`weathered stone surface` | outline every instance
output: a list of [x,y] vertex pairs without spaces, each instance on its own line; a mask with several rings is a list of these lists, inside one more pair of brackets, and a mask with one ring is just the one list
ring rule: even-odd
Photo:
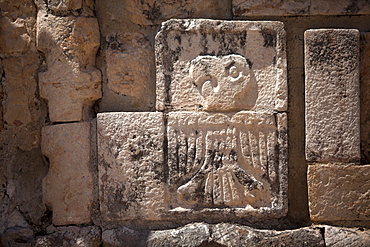
[[1,246],[12,247],[33,247],[35,244],[35,238],[34,233],[31,229],[27,228],[15,227],[16,228],[11,228],[6,230],[2,235],[1,233]]
[[305,31],[305,99],[306,109],[305,113],[306,127],[306,160],[316,162],[358,162],[360,159],[360,119],[359,96],[359,34],[358,30],[352,29],[319,29]]
[[40,96],[48,100],[50,121],[57,122],[79,121],[83,120],[83,110],[88,110],[90,104],[101,97],[101,74],[99,70],[94,67],[95,63],[95,57],[99,44],[99,28],[96,18],[76,17],[71,16],[63,17],[59,17],[39,11],[37,22],[37,37],[38,49],[46,54],[46,68],[39,74],[40,90]]
[[99,227],[94,226],[84,227],[80,227],[70,226],[68,227],[60,227],[56,228],[56,232],[52,234],[44,236],[37,237],[36,242],[36,247],[49,247],[58,246],[79,247],[83,246],[90,247],[99,247],[101,243],[101,231]]
[[355,165],[331,164],[317,164],[308,166],[308,178],[309,206],[311,218],[312,221],[340,221],[361,220],[365,221],[370,219],[370,209],[369,205],[370,195],[370,165],[365,165],[359,166]]
[[[250,214],[270,216],[281,216],[285,214],[287,208],[286,195],[285,197],[287,182],[286,175],[286,144],[280,142],[286,138],[286,114],[280,114],[245,112],[239,112],[234,115],[201,113],[177,112],[170,112],[168,116],[168,126],[167,130],[169,183],[171,195],[171,208],[173,213],[179,213],[189,211],[194,214],[200,214],[213,211],[233,212],[241,216]],[[203,209],[192,211],[194,207]],[[279,156],[285,158],[279,161]]]
[[256,229],[246,226],[224,223],[213,225],[202,223],[193,223],[174,229],[143,232],[126,228],[120,228],[103,231],[103,245],[111,247],[126,246],[149,246],[153,247],[160,246],[182,246],[186,247],[205,246],[257,246],[261,247],[274,246],[325,246],[323,237],[319,228],[307,227],[294,230],[277,231],[275,230],[262,230]]
[[107,113],[98,115],[100,199],[102,215],[106,222],[134,219],[145,219],[149,220],[178,218],[182,215],[198,219],[204,218],[207,214],[212,217],[224,217],[229,214],[239,217],[254,216],[258,218],[273,218],[285,215],[287,208],[286,124],[286,114],[282,113],[277,114],[249,112],[240,112],[236,114],[221,114],[178,112],[169,113],[166,117],[166,126],[164,125],[162,113]]
[[288,0],[282,0],[272,1],[264,0],[260,1],[252,0],[233,0],[233,12],[235,16],[268,16],[297,15],[335,15],[368,14],[370,13],[370,6],[366,0],[353,1],[349,0],[336,1],[334,0],[327,0],[323,1],[317,0],[306,1]]
[[82,7],[82,0],[47,0],[48,7],[52,10],[54,11],[69,10],[74,10],[81,9]]
[[26,22],[23,18],[19,18],[14,21],[7,17],[1,17],[0,20],[0,52],[5,52],[9,53],[16,52],[23,52],[28,50],[30,45],[31,39],[30,35],[28,34],[25,26]]
[[90,133],[90,122],[82,122],[80,123],[63,124],[47,126],[42,129],[42,141],[41,145],[43,154],[49,158],[50,162],[49,174],[44,178],[43,185],[44,199],[46,204],[53,209],[53,225],[83,224],[89,223],[91,219],[91,206],[93,197],[92,193],[93,189],[92,173],[90,164],[94,161],[91,160]]
[[134,219],[153,220],[159,219],[166,206],[166,190],[164,183],[166,177],[163,164],[164,153],[163,155],[164,130],[163,117],[162,113],[156,112],[132,113],[104,113],[98,114],[97,124],[98,144],[99,173],[100,193],[100,208],[103,220],[109,222]]
[[369,164],[370,162],[370,136],[364,133],[370,133],[370,71],[370,32],[361,33],[360,40],[360,99],[360,103],[361,107],[360,112],[361,112],[360,117],[361,149],[361,154],[362,162]]
[[149,41],[142,34],[136,33],[131,34],[127,33],[125,34],[120,34],[115,37],[109,37],[109,47],[106,51],[105,58],[106,65],[107,87],[115,93],[140,98],[145,97],[143,94],[147,85],[146,85],[152,75],[154,77],[154,71],[151,72],[148,68],[148,62],[154,58]]
[[37,56],[33,54],[34,55],[25,55],[21,57],[9,57],[4,59],[3,62],[6,81],[3,82],[3,86],[6,93],[6,97],[4,103],[5,109],[4,120],[8,126],[24,126],[32,122],[32,114],[39,110],[39,102],[36,98],[37,85],[36,76],[39,61]]
[[273,230],[260,230],[251,228],[246,226],[225,223],[223,224],[219,224],[212,227],[212,233],[211,238],[213,242],[220,244],[224,246],[288,246],[292,247],[297,246],[325,246],[323,238],[321,234],[320,229],[307,227],[294,230],[277,231]]
[[325,226],[325,240],[326,246],[331,247],[340,247],[344,246],[349,247],[363,247],[370,246],[370,230],[358,229],[342,228],[329,226]]
[[195,110],[218,111],[270,109],[282,111],[286,110],[287,102],[286,60],[285,45],[285,33],[282,22],[217,21],[209,20],[171,20],[162,24],[162,28],[156,37],[157,91],[157,110]]

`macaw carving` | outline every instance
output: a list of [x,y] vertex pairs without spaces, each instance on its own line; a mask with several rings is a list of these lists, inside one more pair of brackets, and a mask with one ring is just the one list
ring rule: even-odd
[[239,55],[228,55],[223,57],[207,56],[199,56],[191,61],[190,70],[190,74],[194,83],[197,87],[204,100],[203,105],[205,110],[230,110],[239,108],[248,101],[251,106],[255,104],[257,89],[252,87],[256,85],[254,77],[247,59]]

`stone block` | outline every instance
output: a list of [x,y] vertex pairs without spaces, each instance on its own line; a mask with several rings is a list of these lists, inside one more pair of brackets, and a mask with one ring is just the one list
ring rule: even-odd
[[259,22],[247,21],[186,20],[171,20],[164,23],[156,37],[157,94],[157,110],[189,110],[222,111],[255,110],[263,109],[285,111],[287,107],[286,49],[285,48],[285,31],[282,23],[274,21],[263,21]]
[[83,246],[90,247],[97,247],[101,246],[101,232],[100,228],[96,226],[81,227],[71,226],[66,227],[57,227],[56,232],[48,235],[44,236],[37,237],[35,246],[38,247],[63,246],[74,247],[79,247]]
[[325,226],[325,240],[326,246],[331,247],[342,247],[344,246],[349,247],[370,246],[370,230],[347,228],[342,228],[329,226]]
[[162,113],[156,112],[132,112],[130,113],[102,113],[98,114],[97,122],[99,173],[100,195],[100,208],[102,219],[106,222],[113,222],[117,221],[138,219],[147,220],[155,220],[160,219],[160,214],[164,211],[166,204],[166,189],[164,184],[166,177],[163,161],[164,157],[163,145],[164,139],[164,130],[163,117]]
[[25,227],[13,227],[15,228],[10,228],[5,231],[5,232],[1,234],[0,242],[1,246],[12,247],[33,247],[35,244],[35,236],[34,232],[30,229]]
[[108,89],[112,90],[114,93],[138,98],[142,98],[148,82],[153,75],[154,77],[154,70],[151,71],[148,65],[154,59],[148,39],[146,39],[144,35],[137,33],[128,33],[124,34],[120,34],[115,37],[108,37],[109,47],[105,53],[107,84]]
[[358,162],[360,159],[360,123],[359,90],[359,31],[354,29],[318,29],[305,31],[305,106],[306,136],[306,160],[313,162]]
[[349,221],[368,221],[370,218],[370,209],[369,205],[370,195],[370,165],[365,165],[323,164],[316,164],[308,166],[308,185],[309,207],[311,218],[311,220],[316,222]]
[[174,219],[185,216],[194,219],[202,219],[206,217],[223,218],[230,216],[243,217],[253,216],[253,220],[275,218],[285,215],[287,210],[287,172],[286,113],[241,112],[234,114],[195,112],[171,112],[163,118],[162,113],[150,113],[102,113],[98,115],[98,142],[99,164],[100,199],[102,216],[106,223],[128,220],[141,219],[151,220]]
[[49,9],[55,11],[76,10],[81,9],[82,7],[82,0],[47,0],[47,4]]
[[18,126],[16,127],[24,126],[32,122],[32,114],[31,109],[35,110],[36,106],[38,103],[35,97],[37,90],[36,74],[39,66],[39,61],[37,55],[25,55],[21,57],[8,57],[3,59],[5,78],[3,86],[6,93],[6,97],[4,101],[4,120],[8,126]]
[[50,166],[48,174],[43,181],[44,203],[52,209],[53,225],[82,224],[88,224],[91,220],[91,208],[93,197],[93,175],[91,169],[91,161],[90,131],[91,126],[89,122],[79,122],[81,123],[60,124],[47,126],[42,129],[42,141],[41,146],[43,154],[49,158]]
[[24,52],[28,50],[30,46],[31,38],[26,29],[26,22],[24,19],[20,18],[13,20],[7,17],[0,17],[0,34],[1,32],[0,41],[0,52],[7,53],[20,52]]
[[356,1],[346,0],[339,1],[331,0],[320,1],[320,0],[303,1],[291,0],[277,0],[273,1],[267,0],[258,1],[254,0],[233,0],[233,14],[238,17],[257,16],[288,16],[311,15],[347,15],[370,14],[370,6],[366,0],[360,0]]
[[48,100],[49,114],[51,122],[60,122],[79,121],[83,120],[83,109],[88,107],[94,101],[101,97],[101,74],[99,70],[95,68],[95,56],[100,43],[99,30],[98,24],[96,18],[78,17],[69,16],[65,17],[59,17],[39,11],[37,22],[37,48],[44,53],[46,57],[46,67],[39,73],[40,91],[40,96]]

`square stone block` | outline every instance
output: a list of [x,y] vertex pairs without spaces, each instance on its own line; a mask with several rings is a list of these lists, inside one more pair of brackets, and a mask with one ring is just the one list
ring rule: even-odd
[[355,220],[370,221],[370,165],[356,165],[334,164],[316,164],[308,166],[308,185],[309,207],[312,222],[313,221],[329,222],[332,221],[351,221]]
[[286,47],[285,34],[283,23],[275,21],[224,21],[199,19],[195,20],[188,20],[171,20],[164,22],[156,38],[157,94],[157,110],[161,111],[172,110],[184,110],[229,111],[267,109],[285,111],[287,107]]
[[316,29],[305,31],[305,105],[306,135],[306,160],[313,162],[358,162],[360,159],[360,111],[359,88],[359,31],[354,29]]
[[209,217],[216,219],[224,219],[228,217],[250,217],[254,220],[274,218],[284,216],[287,210],[287,150],[286,113],[260,113],[244,111],[232,114],[197,112],[174,112],[167,114],[157,112],[117,113],[98,113],[98,141],[100,198],[102,217],[106,223],[136,219],[151,220],[171,220],[183,217],[198,219]]

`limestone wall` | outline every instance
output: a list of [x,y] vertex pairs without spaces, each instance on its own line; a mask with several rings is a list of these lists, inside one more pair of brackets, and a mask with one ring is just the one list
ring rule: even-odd
[[0,141],[0,246],[170,246],[370,246],[370,89],[370,2],[363,0],[356,1],[232,0],[177,1],[131,0],[0,0],[0,68],[1,74]]

